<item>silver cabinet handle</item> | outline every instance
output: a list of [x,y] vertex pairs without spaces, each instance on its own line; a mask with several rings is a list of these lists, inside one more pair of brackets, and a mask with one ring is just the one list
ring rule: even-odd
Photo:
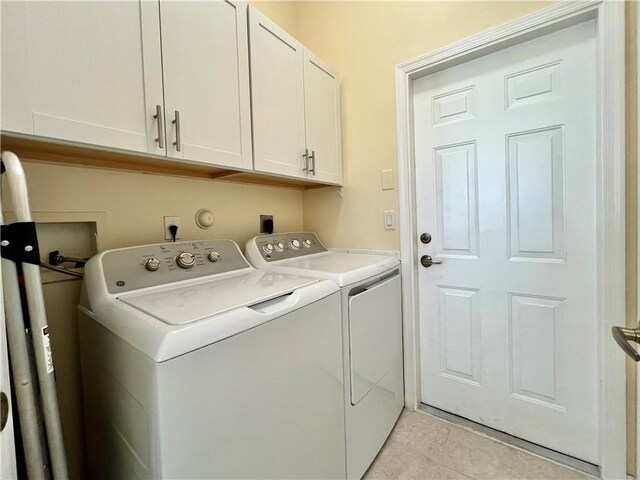
[[316,174],[315,154],[315,151],[312,151],[311,156],[310,154],[309,158],[311,161],[311,165],[312,165],[309,171],[311,173],[315,176]]
[[158,144],[159,148],[164,148],[163,124],[162,113],[162,109],[161,105],[156,105],[156,114],[152,118],[156,119],[158,131],[158,136],[155,140]]
[[612,329],[612,334],[615,340],[625,353],[637,362],[640,362],[640,354],[636,350],[628,341],[632,341],[636,343],[640,343],[640,330],[614,326]]
[[308,149],[305,149],[305,153],[302,154],[303,160],[304,158],[305,165],[302,170],[305,172],[309,171],[309,160]]
[[176,147],[176,151],[181,151],[181,144],[180,123],[180,116],[179,111],[175,110],[175,117],[173,121],[171,123],[175,125],[176,137],[176,141],[172,143]]
[[420,260],[421,265],[426,268],[429,268],[430,266],[443,263],[442,261],[434,260],[433,260],[431,256],[427,255],[423,255]]

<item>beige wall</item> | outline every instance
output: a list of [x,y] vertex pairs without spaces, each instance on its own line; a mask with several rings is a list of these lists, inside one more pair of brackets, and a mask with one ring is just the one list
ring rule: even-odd
[[[246,241],[259,232],[259,214],[273,214],[277,230],[297,230],[302,228],[302,204],[301,191],[293,189],[232,183],[212,180],[153,175],[47,164],[27,161],[25,165],[32,210],[36,212],[70,212],[67,218],[73,218],[75,211],[84,219],[94,217],[98,222],[98,250],[150,243],[164,242],[163,215],[181,216],[181,239],[229,238],[236,241],[243,248]],[[195,213],[201,208],[208,208],[214,213],[215,225],[210,230],[201,230],[195,223]],[[39,218],[46,220],[47,216],[40,213]]]
[[342,198],[335,187],[304,192],[304,228],[319,232],[321,238],[334,247],[386,248],[399,249],[399,230],[385,231],[383,227],[383,210],[399,210],[397,189],[393,191],[381,191],[381,171],[388,168],[397,172],[397,152],[395,110],[395,85],[394,68],[397,64],[546,6],[543,2],[416,2],[393,1],[379,2],[297,1],[297,24],[295,34],[303,43],[342,73],[342,110],[344,177],[344,190]]
[[340,72],[342,77],[341,93],[342,105],[342,136],[344,171],[344,189],[341,197],[339,188],[330,187],[303,192],[305,229],[315,231],[331,247],[377,248],[399,249],[399,230],[385,231],[383,227],[383,210],[399,210],[397,187],[392,191],[381,191],[381,171],[392,168],[397,183],[397,158],[394,67],[399,63],[536,10],[548,6],[548,2],[427,2],[383,1],[304,1],[292,2],[253,0],[254,5]]

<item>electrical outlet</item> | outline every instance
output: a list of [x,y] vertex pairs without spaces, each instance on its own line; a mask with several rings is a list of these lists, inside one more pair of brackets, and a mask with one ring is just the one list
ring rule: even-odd
[[178,229],[176,236],[176,240],[180,239],[181,232],[180,225],[181,227],[180,221],[180,217],[176,216],[164,216],[164,230],[165,234],[164,236],[165,240],[173,241],[173,237],[169,229],[169,225],[177,225]]
[[[273,222],[273,215],[260,215],[260,233],[272,233],[275,229],[275,225]],[[266,226],[264,222],[271,221],[271,232],[269,230]]]

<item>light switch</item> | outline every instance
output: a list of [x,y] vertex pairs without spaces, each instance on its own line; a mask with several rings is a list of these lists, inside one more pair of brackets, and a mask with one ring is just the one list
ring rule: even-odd
[[393,171],[394,170],[391,169],[387,170],[383,170],[382,173],[382,190],[394,190],[395,187],[394,182],[394,178]]
[[395,215],[395,211],[391,210],[387,210],[389,211],[384,211],[384,224],[385,230],[395,230],[396,226]]

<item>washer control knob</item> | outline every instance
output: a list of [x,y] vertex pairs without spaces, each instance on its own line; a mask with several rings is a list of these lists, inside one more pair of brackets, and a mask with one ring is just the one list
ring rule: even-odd
[[281,252],[283,252],[284,248],[284,246],[282,242],[277,242],[274,246],[276,251]]
[[300,241],[296,239],[293,239],[289,241],[289,246],[294,250],[299,250],[301,246]]
[[157,271],[160,267],[161,263],[159,259],[153,257],[148,259],[144,262],[144,264],[145,268],[150,271]]
[[187,252],[181,252],[176,258],[176,262],[179,267],[186,269],[192,268],[196,264],[196,260],[195,256],[191,253]]
[[209,253],[207,257],[209,261],[214,262],[214,263],[219,261],[221,257],[221,256],[218,252],[214,251],[213,251]]
[[269,243],[264,245],[263,244],[262,250],[267,254],[271,254],[273,251],[273,245]]
[[305,239],[303,242],[303,246],[306,248],[310,248],[311,246],[311,240],[309,239]]

